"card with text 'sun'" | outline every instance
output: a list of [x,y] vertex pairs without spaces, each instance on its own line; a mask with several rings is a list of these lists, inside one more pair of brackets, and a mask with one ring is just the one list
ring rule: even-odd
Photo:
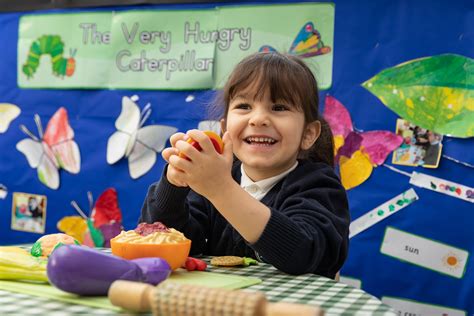
[[469,254],[467,251],[430,239],[416,235],[391,227],[387,227],[381,247],[381,253],[434,271],[460,279],[464,276],[467,261]]

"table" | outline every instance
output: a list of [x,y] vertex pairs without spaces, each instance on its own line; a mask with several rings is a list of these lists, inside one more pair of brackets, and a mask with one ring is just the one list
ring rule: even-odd
[[[242,268],[222,268],[208,265],[208,271],[213,272],[260,278],[263,282],[244,289],[246,291],[261,291],[265,293],[268,300],[272,302],[284,302],[319,305],[327,315],[372,315],[395,316],[396,312],[376,298],[359,289],[340,283],[328,278],[312,274],[308,274],[297,276],[288,275],[279,271],[269,264],[259,263],[260,264]],[[59,301],[55,301],[45,298],[0,290],[0,315],[14,314],[29,315],[75,315],[79,314],[96,315],[128,315],[124,313],[115,313],[110,310],[95,308],[87,306],[71,304]],[[210,258],[202,258],[209,263]],[[108,253],[110,250],[102,249]]]

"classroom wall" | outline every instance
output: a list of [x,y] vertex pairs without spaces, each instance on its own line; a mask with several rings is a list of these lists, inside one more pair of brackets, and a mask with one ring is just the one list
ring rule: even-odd
[[[77,214],[70,205],[72,199],[88,210],[87,191],[91,191],[96,197],[108,187],[114,187],[117,191],[125,229],[135,228],[148,186],[160,178],[164,163],[160,157],[150,172],[136,180],[131,180],[126,159],[110,166],[106,161],[107,140],[115,130],[114,123],[120,112],[122,97],[138,94],[141,107],[150,101],[153,109],[148,124],[172,125],[183,131],[197,127],[198,123],[206,118],[206,107],[214,95],[213,91],[64,90],[20,89],[17,85],[17,46],[19,17],[28,12],[0,14],[0,37],[3,48],[0,52],[0,101],[19,105],[22,113],[0,137],[0,183],[8,188],[8,195],[0,201],[0,244],[33,243],[41,234],[11,230],[12,192],[22,192],[45,195],[47,199],[46,233],[57,233],[56,223],[64,216]],[[362,289],[380,298],[402,300],[403,312],[409,311],[410,303],[418,303],[426,309],[419,314],[428,315],[427,309],[435,305],[449,314],[474,313],[474,269],[470,255],[474,248],[471,224],[474,218],[472,201],[467,201],[411,185],[407,176],[380,166],[374,169],[369,179],[359,186],[348,191],[352,219],[355,219],[405,191],[414,187],[419,199],[404,209],[355,236],[351,240],[349,257],[341,272],[342,276],[361,284]],[[449,53],[474,58],[474,1],[364,1],[336,0],[333,77],[331,89],[321,92],[322,104],[326,94],[334,96],[348,109],[355,127],[359,131],[382,130],[394,131],[397,115],[366,89],[361,84],[383,70],[413,59]],[[35,170],[29,167],[23,154],[16,149],[16,144],[25,137],[20,128],[21,123],[34,130],[33,115],[38,112],[44,124],[60,106],[66,107],[81,154],[81,170],[78,175],[60,172],[61,184],[59,190],[51,190],[40,183]],[[465,273],[459,278],[448,275],[383,254],[381,248],[387,226],[468,252],[469,256],[462,264]],[[472,187],[474,182],[473,168],[465,164],[474,164],[474,139],[444,137],[443,154],[458,162],[442,157],[438,169],[396,166],[400,170],[410,173],[416,171]],[[170,8],[201,8],[213,5],[175,5]],[[191,95],[195,97],[191,103],[185,100]],[[145,6],[151,9],[165,8],[158,6]],[[474,76],[471,68],[467,76]],[[470,97],[472,102],[473,95],[471,86]]]

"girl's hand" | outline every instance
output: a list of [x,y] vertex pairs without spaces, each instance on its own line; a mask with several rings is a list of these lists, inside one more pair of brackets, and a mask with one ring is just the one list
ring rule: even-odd
[[180,140],[185,140],[189,137],[183,133],[174,133],[170,138],[171,147],[164,149],[161,154],[164,160],[169,164],[168,169],[166,175],[168,182],[176,186],[183,187],[188,187],[187,183],[183,179],[183,171],[176,168],[170,163],[170,156],[176,156],[180,153],[175,147],[176,142]]
[[232,147],[232,143],[228,134],[224,134],[223,143],[224,141],[224,150],[221,155],[217,152],[208,136],[201,131],[197,130],[191,130],[187,132],[188,136],[198,142],[202,150],[200,151],[186,141],[184,137],[176,141],[174,147],[186,157],[181,157],[175,154],[169,155],[169,163],[175,170],[180,170],[179,179],[182,183],[186,183],[196,192],[209,199],[216,195],[221,193],[228,183],[235,182],[232,178],[231,173],[233,158]]

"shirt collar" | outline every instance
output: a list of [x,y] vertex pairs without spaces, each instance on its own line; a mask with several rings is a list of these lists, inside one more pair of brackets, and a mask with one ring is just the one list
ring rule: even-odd
[[297,160],[292,167],[285,171],[275,176],[255,182],[248,177],[244,169],[243,164],[241,164],[241,179],[240,186],[255,198],[259,200],[268,193],[271,189],[276,183],[287,175],[297,167],[298,162]]

